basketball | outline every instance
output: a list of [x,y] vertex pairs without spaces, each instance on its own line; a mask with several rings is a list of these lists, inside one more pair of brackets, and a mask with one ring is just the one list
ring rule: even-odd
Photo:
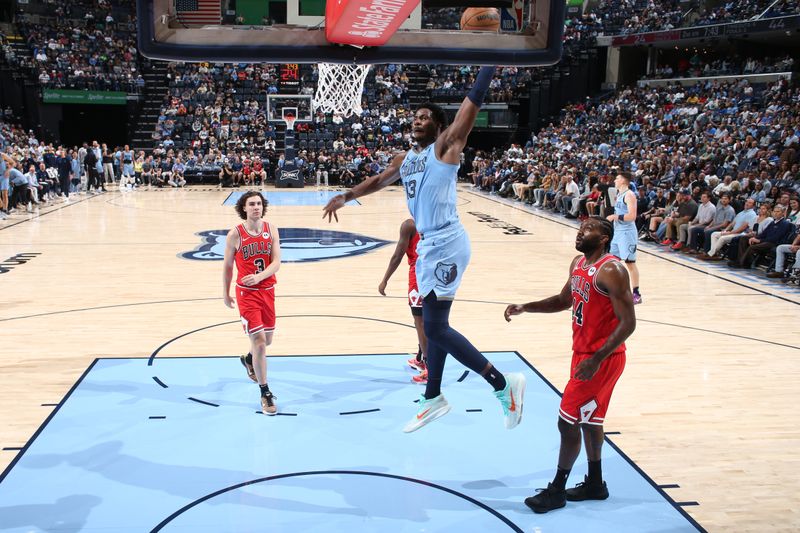
[[495,32],[499,30],[500,24],[500,16],[499,11],[495,8],[467,8],[463,13],[459,23],[462,30],[477,31],[490,31]]

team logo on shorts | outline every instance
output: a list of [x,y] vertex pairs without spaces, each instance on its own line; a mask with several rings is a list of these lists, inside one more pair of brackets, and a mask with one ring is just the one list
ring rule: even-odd
[[[282,262],[309,262],[348,257],[368,253],[386,245],[391,242],[369,236],[341,231],[321,230],[302,228],[279,228]],[[194,250],[180,253],[179,257],[186,259],[206,261],[221,261],[224,257],[225,242],[228,230],[210,230],[197,233],[202,239],[202,243]]]
[[458,276],[456,263],[444,263],[440,262],[436,264],[435,272],[435,276],[438,281],[445,285],[448,285],[455,281]]

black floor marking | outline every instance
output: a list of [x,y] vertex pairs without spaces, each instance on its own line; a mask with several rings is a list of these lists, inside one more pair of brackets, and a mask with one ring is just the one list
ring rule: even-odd
[[[343,318],[361,320],[385,323],[414,329],[414,324],[409,324],[369,317],[354,316],[346,315],[312,314],[302,314],[300,315],[278,315],[276,318],[284,319],[289,318]],[[166,346],[179,339],[194,333],[219,326],[232,324],[241,322],[239,320],[233,320],[206,326],[190,331],[175,337],[162,344],[152,353],[148,361],[148,366],[152,366],[155,359],[159,352],[163,350]]]
[[[217,301],[218,297],[169,300],[92,307],[20,316],[0,319],[1,322],[78,312],[127,307],[150,305],[181,303],[205,301]],[[800,350],[800,346],[778,343],[764,339],[737,335],[726,332],[699,328],[639,318],[638,321],[667,326],[711,333],[724,336],[735,336],[743,339]],[[395,296],[346,295],[314,294],[316,295],[281,295],[281,298],[351,298],[355,299],[370,298],[391,298],[407,300],[407,297]],[[507,306],[509,302],[502,302],[485,300],[463,299],[458,302]],[[413,329],[414,325],[404,324],[374,319],[367,319],[397,324]],[[304,316],[311,317],[318,315],[291,315],[277,318],[298,317]],[[328,317],[339,317],[336,315],[321,315]],[[763,293],[764,296],[772,296],[768,293]]]
[[[292,413],[278,412],[271,416],[290,416],[295,417],[293,416],[298,416],[297,413]],[[255,414],[261,415],[265,414],[261,411],[255,411]]]
[[373,409],[361,410],[358,411],[340,412],[339,415],[350,415],[368,413],[381,411],[378,407]]
[[[444,486],[435,484],[431,482],[403,476],[382,473],[363,471],[337,470],[329,470],[327,471],[320,471],[298,472],[265,477],[236,484],[216,491],[199,498],[174,512],[154,527],[150,533],[157,533],[161,531],[175,519],[192,508],[220,495],[254,484],[287,478],[320,475],[356,475],[382,477],[414,483],[441,491],[463,499],[489,513],[501,521],[512,531],[516,533],[524,533],[524,531],[508,518],[495,509],[476,499]],[[493,532],[498,530],[493,528]]]
[[680,488],[680,485],[678,484],[664,484],[662,485],[658,485],[660,489],[665,489]]
[[40,405],[42,406],[53,407],[60,405],[59,404],[49,403],[44,403]]
[[[669,258],[645,249],[641,247],[637,247],[637,251],[695,271],[741,287],[761,293],[799,306],[800,302],[775,294],[769,292],[759,288],[748,285],[744,283],[729,279],[719,275],[704,270]],[[473,191],[464,191],[516,210],[519,210],[541,219],[557,224],[577,230],[577,226],[573,224],[568,223],[536,213],[512,204],[507,204],[496,199]]]
[[675,505],[682,507],[689,506],[700,506],[699,502],[695,501],[687,501],[683,502],[675,502]]
[[19,451],[23,450],[23,447],[5,447],[1,449],[4,451]]
[[21,451],[14,458],[0,475],[0,484],[4,480],[24,454],[53,418],[58,412],[96,364],[100,360],[96,357],[73,385],[56,407],[39,427],[29,441],[25,445]]
[[469,370],[467,370],[463,372],[463,373],[457,380],[457,382],[462,382],[465,380],[469,373]]
[[604,433],[606,435],[619,435],[622,433],[618,431],[609,431]]
[[167,388],[169,387],[158,378],[159,377],[153,376],[152,379],[159,385],[163,388]]
[[419,399],[415,399],[414,401],[413,399],[413,403],[419,403],[420,400]]
[[208,406],[219,407],[219,405],[211,402],[209,402],[202,400],[197,399],[193,397],[188,397],[187,399],[198,403],[208,405]]
[[470,413],[475,412],[482,412],[482,409],[466,409],[466,412]]
[[[37,219],[49,214],[71,206],[80,203],[84,202],[93,198],[95,196],[88,196],[82,200],[66,202],[59,207],[43,213],[33,216],[29,218],[0,227],[0,231],[13,227],[17,225]],[[96,196],[101,196],[101,194]]]
[[160,419],[166,419],[166,416],[150,416],[149,419],[153,420]]
[[[667,493],[646,473],[612,441],[608,437],[604,437],[605,442],[611,447],[640,475],[669,503],[693,526],[699,531],[705,533],[706,531],[694,518],[681,507],[681,503],[677,502]],[[521,361],[561,398],[563,395],[555,386],[524,357],[517,351],[511,351],[519,357]]]

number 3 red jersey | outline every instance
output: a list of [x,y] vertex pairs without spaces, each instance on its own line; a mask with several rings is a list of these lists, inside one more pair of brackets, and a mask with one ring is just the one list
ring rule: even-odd
[[262,230],[256,235],[251,234],[242,223],[236,227],[240,237],[240,244],[235,256],[235,262],[237,270],[237,276],[236,283],[238,287],[245,289],[260,290],[271,289],[276,282],[275,274],[255,285],[251,286],[244,285],[241,280],[245,276],[262,272],[268,267],[272,259],[271,255],[273,243],[272,236],[269,230],[269,225],[262,220]]
[[[613,256],[608,253],[593,264],[587,265],[585,257],[580,258],[573,269],[570,282],[573,301],[572,314],[573,338],[573,351],[577,353],[592,354],[602,346],[617,326],[619,321],[614,312],[611,301],[607,293],[599,288],[596,282],[597,274],[603,264],[617,259]],[[624,343],[615,349],[614,353],[626,351]]]

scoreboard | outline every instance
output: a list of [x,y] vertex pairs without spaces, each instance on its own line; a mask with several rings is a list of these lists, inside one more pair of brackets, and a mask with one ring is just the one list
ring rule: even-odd
[[300,88],[300,73],[299,64],[279,64],[278,90],[279,94],[299,94]]

